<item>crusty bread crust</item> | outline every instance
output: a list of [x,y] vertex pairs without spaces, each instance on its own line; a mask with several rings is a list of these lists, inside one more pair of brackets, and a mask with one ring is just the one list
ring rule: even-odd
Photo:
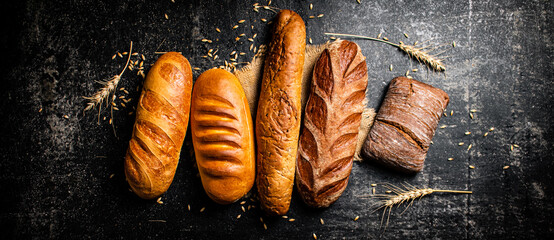
[[216,202],[222,204],[228,204],[236,201],[249,192],[254,183],[255,175],[255,150],[253,126],[251,114],[245,94],[237,78],[228,71],[220,69],[211,69],[201,74],[195,82],[192,96],[191,117],[191,131],[196,160],[204,189],[209,197]]
[[273,34],[266,56],[260,95],[257,111],[256,124],[257,154],[257,185],[261,207],[270,215],[284,215],[288,211],[294,183],[295,167],[295,161],[297,153],[301,113],[301,83],[304,61],[306,32],[304,23],[301,17],[293,11],[287,10],[281,10],[274,21]]
[[404,77],[397,77],[391,81],[388,91],[376,117],[373,125],[363,145],[362,154],[367,158],[399,171],[412,173],[421,171],[426,155],[442,114],[449,102],[449,96],[442,90],[416,80]]
[[172,182],[178,164],[181,149],[188,125],[192,84],[192,71],[188,60],[180,54],[175,52],[170,52],[161,56],[151,68],[145,81],[136,112],[136,119],[124,164],[126,178],[134,193],[145,199],[153,199],[166,192]]
[[367,85],[367,68],[365,60],[358,45],[349,41],[341,40],[332,43],[320,56],[314,68],[313,72],[311,92],[307,102],[302,131],[300,137],[296,171],[296,179],[297,189],[304,202],[308,205],[314,207],[327,207],[338,199],[347,186],[348,181],[352,167],[363,109]]

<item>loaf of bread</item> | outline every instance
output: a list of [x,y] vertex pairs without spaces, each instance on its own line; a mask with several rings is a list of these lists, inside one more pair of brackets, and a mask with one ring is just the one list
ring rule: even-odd
[[449,102],[449,96],[442,90],[416,80],[404,77],[397,77],[391,81],[384,100],[377,114],[371,129],[362,148],[362,154],[367,158],[394,169],[404,172],[414,173],[422,170],[424,161],[436,128],[444,110]]
[[304,61],[306,32],[304,23],[301,17],[293,11],[287,10],[281,10],[275,19],[272,31],[272,37],[267,51],[257,111],[256,124],[257,154],[257,175],[256,179],[261,208],[269,215],[283,215],[288,211],[294,183],[295,169],[295,161],[297,153],[301,113],[301,81]]
[[153,199],[166,192],[172,182],[179,160],[180,152],[187,129],[189,117],[192,83],[192,72],[188,60],[179,53],[171,52],[163,55],[158,59],[149,72],[143,87],[136,111],[136,118],[128,150],[125,158],[124,167],[126,178],[132,189],[139,197],[146,199]]
[[245,94],[237,78],[228,71],[220,69],[211,69],[200,75],[195,83],[192,95],[191,112],[191,131],[196,160],[204,189],[208,196],[216,202],[222,204],[228,204],[234,202],[242,197],[252,188],[255,178],[255,155],[254,132],[251,114]]
[[367,70],[365,58],[357,44],[349,41],[341,40],[332,43],[321,55],[314,66],[310,95],[307,102],[302,131],[300,137],[296,171],[296,186],[301,197],[306,204],[313,207],[327,207],[338,199],[347,186],[353,162],[362,113],[364,108],[364,101],[367,84]]

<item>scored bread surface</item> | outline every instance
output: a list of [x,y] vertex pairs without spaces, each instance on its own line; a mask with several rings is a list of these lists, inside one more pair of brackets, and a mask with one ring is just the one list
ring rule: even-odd
[[181,149],[188,125],[192,84],[192,72],[188,60],[179,53],[171,52],[163,55],[158,59],[149,72],[144,84],[136,112],[136,118],[124,163],[124,167],[126,178],[132,189],[139,197],[146,199],[153,199],[166,192],[172,182],[178,163]]
[[356,147],[359,129],[363,111],[367,85],[367,69],[365,59],[358,45],[349,41],[341,40],[333,43],[321,54],[314,68],[311,92],[307,102],[302,131],[299,142],[299,152],[297,160],[296,181],[299,193],[305,203],[313,207],[326,207],[335,202],[346,188],[351,170]]
[[397,77],[391,81],[384,100],[377,114],[373,125],[362,148],[362,154],[369,159],[400,171],[407,172],[418,172],[422,170],[424,161],[432,139],[443,112],[449,102],[449,96],[442,90],[416,80],[404,77]]
[[270,215],[284,215],[288,211],[294,183],[295,163],[297,152],[301,113],[301,84],[305,50],[305,24],[299,15],[289,10],[281,10],[274,21],[273,35],[267,50],[256,120],[257,158],[257,176],[256,180],[261,208]]
[[193,91],[191,113],[191,130],[196,159],[203,186],[208,196],[217,203],[226,204],[232,203],[246,194],[254,184],[255,174],[255,155],[253,125],[247,100],[243,90],[238,80],[233,74],[221,69],[213,69],[205,72],[197,79]]

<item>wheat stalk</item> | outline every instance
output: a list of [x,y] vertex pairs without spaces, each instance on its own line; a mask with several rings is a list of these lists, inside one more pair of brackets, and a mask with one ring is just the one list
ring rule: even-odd
[[374,212],[380,209],[384,209],[381,219],[381,223],[380,227],[381,229],[384,219],[385,215],[387,215],[387,219],[384,231],[388,225],[392,208],[395,206],[399,207],[401,205],[405,203],[409,203],[401,214],[402,214],[411,206],[416,199],[420,199],[425,196],[434,193],[441,192],[446,193],[450,193],[471,194],[473,191],[451,190],[447,190],[427,188],[419,188],[415,187],[409,183],[401,184],[402,188],[389,183],[383,183],[379,185],[381,185],[388,189],[392,194],[380,194],[366,195],[358,196],[363,198],[368,197],[381,199],[376,203],[376,206]]
[[331,35],[349,37],[364,39],[385,43],[390,45],[396,47],[407,54],[409,56],[413,58],[426,65],[432,69],[438,72],[446,71],[446,66],[443,62],[443,59],[439,58],[437,54],[432,55],[429,53],[433,50],[427,50],[429,46],[421,47],[416,47],[416,45],[407,45],[402,42],[400,42],[397,44],[381,39],[358,35],[347,34],[333,33],[324,33],[327,35]]
[[277,10],[281,10],[279,8],[270,6],[269,5],[271,5],[271,1],[269,1],[268,5],[259,5],[261,4],[257,3],[253,4],[253,9],[254,11],[259,12],[259,10],[260,8],[271,11],[275,13],[277,13],[276,9]]
[[[103,103],[106,103],[106,106],[113,106],[113,102],[115,99],[115,93],[118,84],[121,78],[128,66],[130,62],[133,44],[131,40],[130,48],[127,61],[123,69],[119,74],[115,75],[108,79],[100,81],[95,81],[103,85],[96,93],[89,97],[85,96],[82,98],[89,100],[86,107],[85,107],[84,111],[90,110],[98,106],[98,123],[99,121],[101,108]],[[110,101],[110,96],[112,97]],[[113,117],[113,110],[112,115]]]

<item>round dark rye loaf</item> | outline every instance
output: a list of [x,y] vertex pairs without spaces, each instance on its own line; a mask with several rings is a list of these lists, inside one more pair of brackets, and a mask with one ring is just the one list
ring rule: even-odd
[[449,96],[443,91],[430,85],[405,77],[398,77],[392,80],[384,100],[375,118],[374,123],[363,145],[362,154],[369,159],[394,169],[405,172],[418,172],[422,170],[424,161],[436,128],[444,110],[449,102]]
[[300,16],[291,10],[281,10],[274,21],[273,34],[267,52],[257,111],[256,124],[257,154],[257,175],[256,179],[260,202],[260,206],[270,215],[284,215],[288,211],[294,183],[295,163],[297,152],[301,113],[301,84],[304,61],[306,32],[304,23]]

